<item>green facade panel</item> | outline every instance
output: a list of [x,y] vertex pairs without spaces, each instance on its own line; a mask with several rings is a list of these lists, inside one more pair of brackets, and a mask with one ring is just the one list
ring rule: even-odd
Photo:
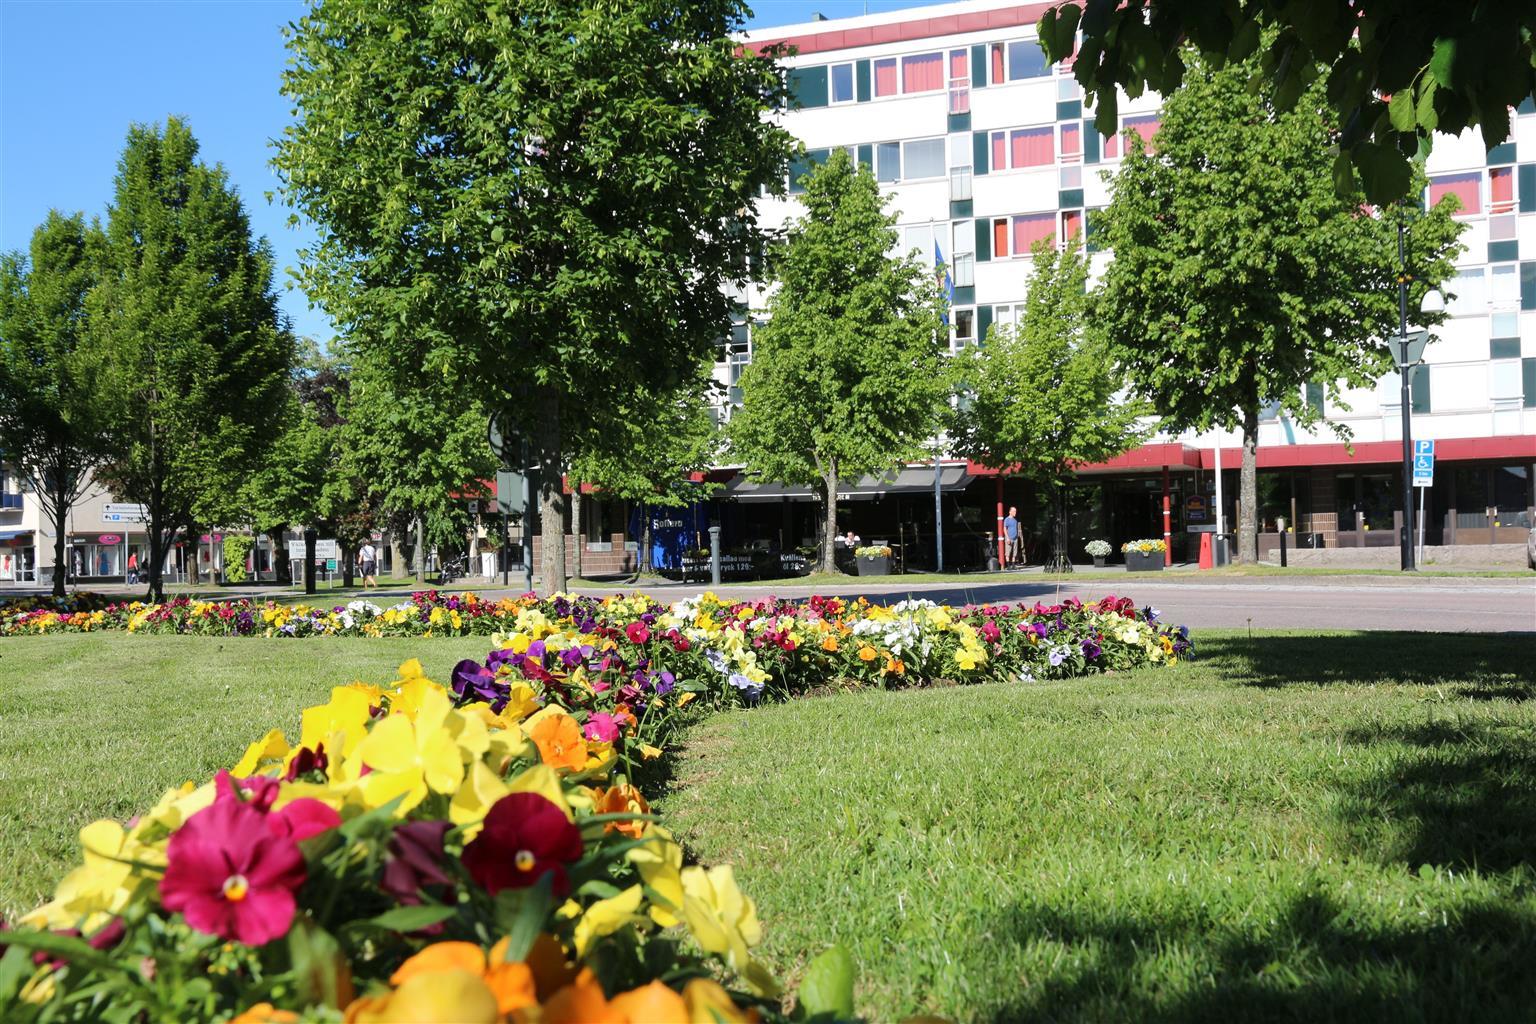
[[1490,242],[1488,246],[1488,262],[1510,262],[1519,259],[1518,241],[1514,239]]
[[1058,194],[1059,200],[1058,209],[1071,209],[1083,207],[1084,201],[1084,189],[1074,189],[1060,190]]
[[1517,338],[1490,338],[1490,359],[1504,359],[1519,358],[1521,351],[1521,339]]
[[1082,125],[1082,140],[1083,158],[1085,164],[1096,164],[1100,162],[1100,136],[1091,120],[1083,120]]
[[988,132],[973,132],[973,174],[978,176],[987,174],[989,165],[989,155]]
[[991,257],[991,240],[990,221],[983,219],[979,219],[974,222],[975,234],[975,258],[978,263],[990,261]]
[[1058,101],[1056,105],[1056,120],[1063,121],[1077,119],[1082,116],[1082,102],[1078,99],[1068,101]]
[[1536,212],[1536,164],[1524,164],[1519,166],[1517,171],[1519,212]]
[[1522,262],[1520,266],[1521,309],[1526,310],[1536,310],[1536,262]]
[[1522,362],[1523,404],[1525,408],[1536,408],[1536,358],[1524,358]]
[[972,88],[984,88],[987,84],[987,71],[986,48],[984,44],[976,44],[971,47],[970,56]]
[[824,65],[819,66],[795,68],[789,70],[787,78],[790,94],[793,102],[802,108],[824,107],[828,105],[828,68]]
[[985,305],[977,308],[976,325],[976,338],[979,343],[984,343],[993,320],[993,311],[991,306]]
[[948,115],[947,129],[949,133],[961,133],[970,131],[972,123],[971,113],[967,111],[962,113],[952,113]]
[[1487,158],[1486,162],[1489,167],[1514,163],[1516,159],[1516,144],[1512,141],[1498,145],[1487,151]]
[[871,71],[871,62],[867,59],[855,62],[856,102],[869,102],[872,98]]

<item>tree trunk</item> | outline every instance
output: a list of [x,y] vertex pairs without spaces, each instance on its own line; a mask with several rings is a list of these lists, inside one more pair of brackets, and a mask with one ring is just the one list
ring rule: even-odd
[[402,542],[399,530],[392,528],[390,532],[390,574],[393,579],[404,579],[408,573],[408,545]]
[[355,549],[351,544],[341,543],[339,547],[344,588],[350,588],[354,585],[355,577],[354,561]]
[[542,597],[565,591],[567,583],[565,549],[564,498],[561,471],[561,397],[555,389],[546,387],[540,397],[541,413],[536,422],[532,444],[538,475],[539,514],[542,545],[539,563],[540,580],[538,592]]
[[648,503],[641,501],[640,506],[641,525],[640,556],[638,561],[639,572],[648,574],[653,571],[653,547],[652,519]]
[[835,460],[828,460],[823,475],[823,529],[820,573],[839,573],[835,556],[835,542],[837,534],[836,505],[838,478],[837,469]]
[[583,553],[585,545],[583,529],[583,517],[584,503],[579,482],[573,482],[571,504],[572,533],[574,548],[572,553],[573,575],[578,579],[583,578]]
[[1047,571],[1055,573],[1070,573],[1074,571],[1068,552],[1067,492],[1065,484],[1059,481],[1055,484],[1053,527],[1052,552]]
[[415,521],[415,541],[413,553],[413,561],[416,579],[419,585],[424,581],[426,570],[426,548],[424,534],[424,524],[422,519],[419,515]]
[[65,574],[66,562],[68,505],[63,499],[62,487],[54,490],[55,560],[55,568],[52,584],[52,595],[61,599],[66,593],[66,583]]
[[1237,560],[1238,564],[1255,564],[1257,560],[1257,504],[1256,471],[1259,422],[1258,410],[1256,404],[1244,410],[1240,480],[1240,508],[1238,530],[1239,534]]
[[194,585],[201,584],[200,560],[201,552],[201,543],[200,536],[195,525],[189,524],[186,528],[186,537],[183,548],[190,547],[191,556],[187,563],[187,583]]

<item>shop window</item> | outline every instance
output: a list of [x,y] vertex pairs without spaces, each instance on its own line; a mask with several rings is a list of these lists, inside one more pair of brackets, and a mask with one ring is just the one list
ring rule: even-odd
[[831,104],[851,103],[855,101],[855,84],[854,65],[850,63],[832,65],[830,70]]
[[894,58],[878,59],[873,62],[874,78],[874,96],[879,97],[894,96],[898,93],[897,82],[897,60]]
[[1459,204],[1456,216],[1477,214],[1481,212],[1481,183],[1482,175],[1480,171],[1442,175],[1431,177],[1429,181],[1429,203],[1432,207],[1448,196],[1455,196]]
[[911,141],[903,144],[902,162],[903,166],[901,177],[905,180],[915,180],[944,177],[946,173],[946,143],[944,138]]
[[1506,166],[1489,169],[1489,213],[1502,213],[1514,211],[1516,203],[1514,167]]
[[902,57],[901,62],[902,91],[907,94],[933,91],[943,88],[945,84],[944,65],[944,55],[940,52]]
[[1529,528],[1532,524],[1529,511],[1533,501],[1529,468],[1525,465],[1501,465],[1491,469],[1493,498],[1492,504],[1496,511],[1497,521],[1500,526]]
[[1034,40],[1014,41],[1008,44],[1008,80],[1013,81],[1042,77],[1050,74],[1050,69],[1040,44]]

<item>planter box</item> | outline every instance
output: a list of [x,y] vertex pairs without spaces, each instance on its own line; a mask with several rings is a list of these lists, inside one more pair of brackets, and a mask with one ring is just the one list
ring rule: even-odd
[[1091,556],[1093,561],[1094,568],[1104,568],[1106,564],[1105,560],[1107,556]]
[[885,556],[875,557],[857,557],[856,560],[859,576],[884,576],[890,574],[890,558]]
[[1165,552],[1155,552],[1148,554],[1133,552],[1128,552],[1125,554],[1127,570],[1131,572],[1150,571],[1161,571],[1165,566],[1166,556]]

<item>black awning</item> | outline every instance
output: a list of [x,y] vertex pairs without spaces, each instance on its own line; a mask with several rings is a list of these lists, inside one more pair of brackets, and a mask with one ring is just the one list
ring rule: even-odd
[[[838,501],[867,500],[894,494],[932,493],[934,485],[934,470],[931,465],[895,470],[881,476],[866,476],[838,487]],[[809,500],[817,497],[817,490],[810,485],[763,482],[744,476],[737,476],[724,487],[720,497],[749,502],[756,501]],[[943,464],[939,471],[940,488],[944,491],[963,489],[972,480],[965,464]]]

